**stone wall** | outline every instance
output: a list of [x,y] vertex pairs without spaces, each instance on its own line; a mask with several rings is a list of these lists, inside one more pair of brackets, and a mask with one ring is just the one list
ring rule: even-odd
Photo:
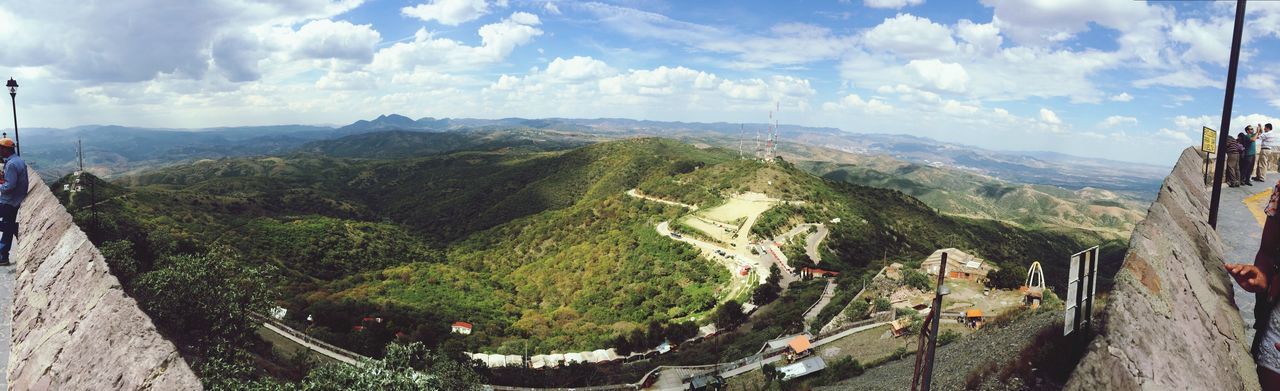
[[1206,222],[1210,195],[1202,183],[1203,159],[1194,149],[1188,148],[1183,153],[1149,209],[1146,219],[1135,228],[1122,268],[1115,277],[1115,285],[1103,316],[1105,323],[1067,384],[1069,390],[1191,389],[1200,390],[1256,390],[1260,388],[1241,317],[1234,304],[1232,282],[1222,266],[1225,248],[1219,236]]
[[135,390],[146,389],[177,390],[200,389],[200,383],[172,343],[161,336],[147,315],[142,312],[132,298],[126,297],[117,279],[111,274],[101,254],[74,223],[70,215],[35,172],[30,171],[30,193],[19,212],[20,231],[12,257],[16,264],[13,298],[11,354],[7,371],[10,388],[18,390]]

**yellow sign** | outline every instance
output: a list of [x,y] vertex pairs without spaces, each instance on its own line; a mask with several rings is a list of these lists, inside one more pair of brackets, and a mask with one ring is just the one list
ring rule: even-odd
[[1202,151],[1209,153],[1216,153],[1217,142],[1216,131],[1207,127],[1203,127],[1202,134]]

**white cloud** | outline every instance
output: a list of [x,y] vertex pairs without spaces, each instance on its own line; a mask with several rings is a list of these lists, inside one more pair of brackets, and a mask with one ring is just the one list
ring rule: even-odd
[[[956,29],[969,36],[960,50],[948,51],[935,56],[918,55],[925,49],[913,50],[918,60],[936,60],[943,63],[956,64],[967,73],[967,86],[963,91],[966,97],[987,100],[1019,100],[1031,97],[1067,97],[1074,103],[1085,102],[1094,103],[1104,100],[1106,96],[1091,79],[1097,74],[1124,64],[1125,54],[1092,50],[1076,51],[1023,46],[1001,47],[999,37],[991,28],[973,26],[963,27],[963,22]],[[876,53],[853,50],[843,59],[838,68],[842,77],[856,85],[891,85],[906,82],[918,87],[927,85],[917,72],[903,67],[901,62]],[[924,42],[943,42],[943,47],[954,45],[944,27],[933,38],[916,40]],[[952,87],[950,91],[959,92],[960,88]]]
[[[410,7],[404,7],[400,10],[403,15],[429,22],[433,20],[445,25],[454,26],[477,19],[491,12],[491,2],[484,0],[431,0],[431,1]],[[505,8],[506,2],[502,1],[495,5]]]
[[557,57],[547,66],[546,73],[549,77],[558,80],[572,82],[578,82],[590,79],[597,79],[617,73],[605,63],[590,57],[576,56],[569,59],[565,59]]
[[872,114],[886,113],[893,110],[892,106],[878,99],[874,99],[864,100],[859,96],[855,94],[850,94],[835,102],[827,102],[822,105],[823,110],[830,111],[857,110]]
[[619,72],[602,61],[588,57],[577,57],[568,59],[556,58],[544,69],[535,69],[522,76],[502,75],[483,92],[495,107],[510,107],[520,110],[538,108],[562,115],[599,116],[599,110],[608,110],[611,116],[653,110],[669,114],[676,112],[705,114],[709,111],[762,113],[773,108],[775,102],[783,105],[785,110],[805,110],[808,101],[816,92],[808,80],[789,76],[774,76],[766,78],[726,79],[711,73],[683,67],[660,66],[652,69],[636,69]]
[[879,8],[898,9],[909,6],[916,6],[924,3],[924,0],[863,0],[863,4],[867,7],[872,8]]
[[942,111],[946,113],[955,115],[972,114],[978,112],[981,108],[975,105],[967,104],[954,100],[947,100],[942,107]]
[[1198,67],[1192,67],[1161,74],[1162,75],[1137,80],[1131,83],[1136,87],[1141,88],[1145,88],[1153,86],[1165,86],[1187,88],[1219,87],[1225,84],[1212,79],[1207,76],[1203,70]]
[[918,76],[924,80],[929,87],[939,90],[954,92],[965,92],[970,78],[962,65],[954,63],[945,63],[936,59],[930,59],[928,60],[913,60],[908,63],[906,67],[910,70],[915,72]]
[[546,2],[544,5],[544,10],[548,13],[554,15],[561,15],[562,13],[557,5],[551,2]]
[[1146,2],[1095,0],[982,0],[982,4],[993,8],[993,23],[1016,41],[1030,45],[1043,45],[1067,40],[1082,32],[1087,31],[1091,22],[1127,33],[1145,33],[1149,22],[1161,22],[1169,20],[1171,12],[1162,7],[1150,5]]
[[976,24],[967,19],[962,19],[957,24],[955,28],[957,36],[963,39],[968,45],[968,50],[973,53],[977,53],[982,54],[991,53],[999,49],[1003,43],[1003,38],[999,35],[999,30],[995,25],[990,23],[984,24]]
[[374,30],[371,25],[355,25],[346,21],[335,22],[327,19],[322,19],[309,22],[301,27],[291,38],[291,43],[293,50],[298,57],[310,59],[346,59],[367,62],[372,59],[374,48],[381,38],[379,33]]
[[363,71],[357,71],[355,72],[330,72],[318,80],[315,85],[319,90],[372,90],[377,89],[377,84],[376,80],[370,73]]
[[286,3],[278,2],[204,1],[185,3],[180,7],[162,7],[145,0],[126,0],[103,3],[66,0],[6,3],[0,10],[0,41],[5,42],[5,55],[0,64],[7,66],[47,66],[55,77],[70,80],[96,82],[141,82],[168,75],[183,79],[201,79],[211,71],[237,81],[255,80],[260,74],[255,64],[268,53],[260,47],[261,39],[246,32],[265,26],[290,25],[308,20],[328,18],[354,8],[362,1],[297,0]]
[[1115,115],[1105,118],[1099,125],[1100,127],[1107,128],[1114,127],[1119,125],[1130,124],[1137,124],[1138,120],[1134,117]]
[[508,18],[498,23],[487,24],[479,28],[477,33],[481,38],[481,46],[468,46],[460,42],[445,38],[438,38],[424,28],[419,30],[412,41],[400,42],[379,51],[375,54],[371,66],[375,70],[382,72],[393,72],[411,70],[418,66],[433,67],[445,70],[461,70],[476,66],[496,63],[505,60],[516,47],[529,43],[536,37],[544,33],[536,27],[541,22],[536,15],[516,11]]
[[892,18],[888,18],[882,23],[863,34],[862,39],[863,44],[872,49],[891,53],[906,58],[925,58],[942,56],[951,53],[957,48],[949,28],[925,18],[915,16],[910,14],[901,13]]
[[1194,141],[1184,132],[1167,129],[1169,128],[1161,128],[1156,133],[1157,136],[1173,142],[1184,144],[1192,143]]
[[1108,99],[1112,101],[1123,102],[1128,102],[1132,100],[1134,96],[1132,96],[1126,92],[1122,92],[1122,93],[1112,96]]
[[1197,19],[1188,19],[1179,21],[1173,25],[1168,36],[1175,41],[1186,44],[1188,46],[1181,56],[1184,61],[1191,62],[1208,62],[1223,66],[1227,65],[1229,59],[1233,21],[1226,18],[1215,18],[1209,21],[1204,21]]
[[760,68],[778,65],[792,65],[839,58],[855,44],[855,37],[833,34],[829,28],[806,23],[782,23],[770,27],[767,32],[743,31],[714,27],[673,19],[661,14],[607,4],[589,2],[585,3],[571,3],[573,7],[595,16],[600,25],[636,39],[674,43],[695,51],[735,55],[735,59],[726,66],[737,68]]
[[1182,130],[1200,129],[1203,126],[1217,127],[1218,121],[1218,117],[1214,116],[1204,115],[1194,117],[1182,115],[1178,115],[1173,120],[1175,127]]
[[1051,125],[1060,125],[1062,122],[1056,114],[1056,113],[1046,108],[1041,108],[1039,112],[1040,119],[1044,122]]

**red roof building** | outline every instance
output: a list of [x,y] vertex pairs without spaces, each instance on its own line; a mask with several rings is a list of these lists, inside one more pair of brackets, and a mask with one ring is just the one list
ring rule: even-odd
[[839,276],[840,272],[831,271],[817,268],[813,268],[805,267],[803,271],[813,276],[822,277],[835,277]]
[[451,327],[451,332],[460,334],[465,335],[471,334],[473,328],[472,324],[465,322],[458,321],[453,323]]

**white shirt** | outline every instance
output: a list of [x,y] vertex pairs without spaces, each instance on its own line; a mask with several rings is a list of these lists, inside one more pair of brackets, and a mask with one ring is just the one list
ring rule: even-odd
[[1280,145],[1277,145],[1280,140],[1269,132],[1264,131],[1260,137],[1260,148],[1275,149],[1280,147]]

